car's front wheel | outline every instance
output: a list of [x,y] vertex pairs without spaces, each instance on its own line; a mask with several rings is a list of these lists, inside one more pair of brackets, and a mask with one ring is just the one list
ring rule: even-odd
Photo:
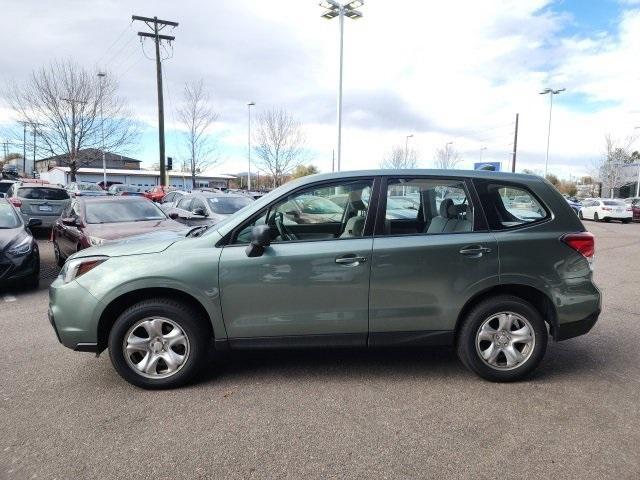
[[593,219],[595,222],[599,222],[599,216],[597,212],[595,213],[594,214]]
[[578,211],[578,215],[579,219],[583,220],[584,219],[582,211]]
[[509,295],[500,295],[480,302],[466,316],[458,333],[457,342],[457,353],[462,362],[481,377],[491,381],[514,381],[522,378],[536,368],[545,354],[548,339],[548,335],[545,323],[540,314],[531,304],[521,298]]
[[110,332],[108,341],[109,353],[113,365],[119,374],[127,381],[139,387],[150,389],[172,388],[180,386],[192,379],[204,362],[210,343],[210,335],[204,319],[199,313],[187,305],[172,299],[159,298],[140,302],[130,307],[119,316]]

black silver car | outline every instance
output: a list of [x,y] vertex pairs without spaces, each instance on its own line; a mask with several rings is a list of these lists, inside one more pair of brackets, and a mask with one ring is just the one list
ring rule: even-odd
[[167,211],[169,217],[189,226],[209,225],[213,225],[217,223],[253,202],[253,198],[243,195],[224,193],[202,192],[193,192],[193,193],[185,195],[178,201],[176,207]]
[[26,225],[22,217],[11,203],[4,199],[0,199],[0,289],[19,283],[22,283],[34,288],[39,284],[40,263],[38,246],[29,229],[31,227],[41,225],[41,220],[33,219]]

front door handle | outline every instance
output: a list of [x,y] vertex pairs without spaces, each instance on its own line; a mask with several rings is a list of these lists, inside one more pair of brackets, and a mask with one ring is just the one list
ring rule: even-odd
[[335,263],[339,264],[348,265],[358,265],[367,261],[367,257],[358,256],[354,255],[345,255],[347,256],[338,257],[335,259]]
[[492,252],[490,248],[479,245],[472,245],[474,246],[469,246],[462,248],[459,252],[460,254],[473,257],[481,257],[483,254]]

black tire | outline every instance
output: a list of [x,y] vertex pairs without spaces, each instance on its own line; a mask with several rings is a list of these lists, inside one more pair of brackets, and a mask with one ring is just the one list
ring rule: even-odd
[[[165,389],[179,387],[190,381],[203,365],[207,356],[211,338],[210,331],[207,327],[207,320],[192,308],[178,301],[166,298],[157,298],[137,303],[125,310],[118,318],[110,331],[108,340],[109,356],[114,367],[120,376],[130,383],[139,387],[147,389]],[[148,378],[133,368],[125,357],[124,346],[125,337],[131,328],[139,321],[149,317],[160,317],[171,320],[180,328],[188,340],[189,346],[188,355],[178,370],[169,376],[158,378]]]
[[606,223],[610,223],[611,219],[606,217],[604,219],[605,224]]
[[[465,317],[458,331],[456,346],[458,356],[465,366],[486,380],[497,382],[506,382],[520,380],[534,370],[542,360],[546,351],[548,336],[546,325],[539,312],[528,302],[518,297],[510,295],[499,295],[485,300],[476,305]],[[482,359],[476,345],[476,336],[483,323],[491,316],[502,312],[512,312],[522,317],[528,321],[534,334],[534,344],[525,360],[520,364],[510,369],[502,369],[491,366]]]
[[40,275],[40,259],[39,252],[36,248],[36,254],[35,263],[37,264],[37,268],[35,272],[24,280],[24,284],[27,289],[36,289],[39,287]]
[[583,211],[578,211],[578,216],[580,220],[584,220],[584,218],[582,212]]
[[595,222],[599,222],[600,221],[599,218],[598,213],[594,213],[594,215],[593,219]]
[[631,222],[631,219],[623,219],[622,222],[623,224],[627,224]]
[[54,254],[57,266],[59,267],[63,267],[66,260],[61,256],[60,252],[59,247],[56,241],[54,239],[53,244]]

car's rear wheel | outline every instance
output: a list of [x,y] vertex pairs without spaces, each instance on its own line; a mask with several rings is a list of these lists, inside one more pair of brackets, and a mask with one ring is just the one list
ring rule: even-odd
[[578,211],[578,215],[579,219],[583,220],[584,219],[582,211]]
[[624,219],[623,218],[622,223],[627,224],[631,222],[631,219]]
[[540,314],[532,305],[521,298],[509,295],[500,295],[480,302],[466,316],[457,335],[457,354],[465,366],[483,378],[492,381],[513,381],[521,379],[535,369],[544,356],[548,339],[548,335],[545,323]]
[[171,299],[160,298],[140,302],[130,307],[118,317],[109,335],[108,344],[111,361],[118,373],[127,381],[142,388],[153,389],[172,388],[180,386],[192,379],[204,362],[207,355],[210,337],[205,321],[199,313],[187,305]]
[[597,222],[599,222],[599,216],[597,212],[595,213],[594,214],[593,220]]

